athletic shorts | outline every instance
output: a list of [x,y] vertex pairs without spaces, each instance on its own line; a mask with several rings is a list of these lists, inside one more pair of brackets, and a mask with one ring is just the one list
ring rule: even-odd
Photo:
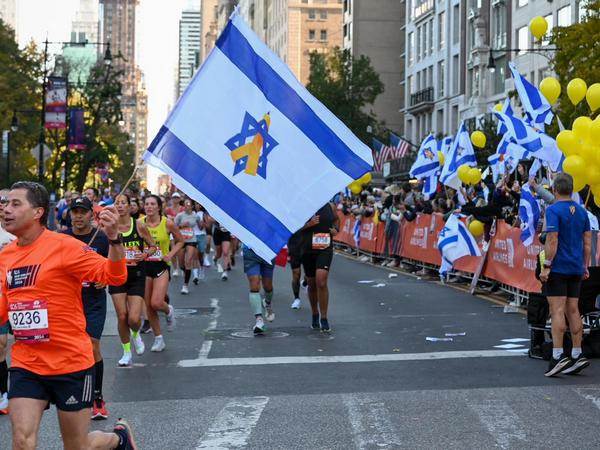
[[197,242],[184,242],[184,248],[189,247],[197,247]]
[[249,249],[244,249],[243,255],[244,267],[244,273],[248,276],[260,276],[264,278],[273,278],[274,265],[266,262],[256,254],[253,250]]
[[333,248],[329,247],[328,249],[322,250],[309,250],[304,252],[301,259],[303,268],[306,276],[311,278],[316,276],[317,269],[321,269],[329,271],[333,257]]
[[104,290],[99,296],[84,298],[83,300],[84,314],[86,318],[86,331],[89,336],[100,341],[105,324],[107,311],[106,296]]
[[301,246],[297,245],[291,245],[293,246],[288,245],[288,260],[290,265],[292,269],[299,269],[302,264],[302,250]]
[[0,324],[0,335],[4,335],[9,333],[10,331],[10,323],[11,322],[7,321],[3,324]]
[[550,272],[548,280],[545,284],[544,294],[548,297],[556,297],[579,298],[580,294],[582,279],[582,275],[568,275]]
[[109,294],[126,294],[129,296],[138,296],[143,298],[145,295],[145,282],[146,274],[144,265],[132,266],[127,267],[128,275],[127,280],[123,285],[117,286],[109,286]]
[[213,233],[213,238],[215,246],[219,246],[220,245],[225,241],[230,242],[231,240],[231,233],[229,232],[225,232],[218,228],[216,228]]
[[23,368],[9,368],[9,387],[8,398],[26,398],[44,400],[51,404],[55,404],[58,410],[71,412],[75,412],[93,407],[94,367],[78,372],[60,375],[46,376],[38,375]]
[[202,234],[200,235],[196,235],[196,240],[198,248],[201,253],[203,253],[206,246],[207,239],[206,234]]
[[146,273],[146,277],[156,278],[160,277],[164,272],[168,272],[170,277],[170,266],[166,262],[162,261],[146,261],[145,265]]

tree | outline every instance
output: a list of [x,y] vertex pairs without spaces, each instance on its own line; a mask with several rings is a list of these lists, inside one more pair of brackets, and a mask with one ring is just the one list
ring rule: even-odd
[[310,54],[310,73],[307,89],[328,108],[365,143],[371,139],[366,127],[371,126],[374,134],[379,135],[384,131],[384,123],[378,121],[374,112],[367,109],[385,89],[377,73],[371,65],[369,58],[363,55],[357,58],[352,57],[349,51],[336,48],[328,54],[314,52]]
[[566,94],[566,88],[569,81],[575,78],[581,78],[589,84],[600,82],[600,47],[598,43],[600,39],[600,0],[589,0],[587,7],[587,17],[579,23],[566,27],[554,27],[552,34],[551,42],[559,50],[555,53],[551,62],[553,69],[562,88],[563,93],[558,100],[558,111],[565,127],[569,128],[576,117],[583,115],[589,115],[589,109],[585,99],[577,107],[573,106]]

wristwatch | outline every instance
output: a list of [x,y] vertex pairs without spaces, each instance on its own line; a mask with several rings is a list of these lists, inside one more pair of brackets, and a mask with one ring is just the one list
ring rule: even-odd
[[109,244],[112,245],[121,245],[123,244],[123,240],[122,235],[123,234],[119,233],[116,239],[113,240],[109,239]]
[[551,268],[552,264],[552,260],[545,260],[544,263],[544,267],[547,268]]

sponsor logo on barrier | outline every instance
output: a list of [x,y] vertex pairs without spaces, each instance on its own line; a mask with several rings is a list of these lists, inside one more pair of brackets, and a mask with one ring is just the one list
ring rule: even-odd
[[373,232],[375,228],[374,226],[375,224],[371,222],[367,222],[369,223],[363,223],[361,227],[361,234],[360,232],[361,239],[365,239],[369,240],[373,239]]
[[512,238],[502,239],[494,239],[494,248],[491,254],[492,260],[506,265],[511,268],[514,268],[514,244]]
[[416,227],[410,240],[410,245],[416,246],[424,249],[427,248],[428,227]]

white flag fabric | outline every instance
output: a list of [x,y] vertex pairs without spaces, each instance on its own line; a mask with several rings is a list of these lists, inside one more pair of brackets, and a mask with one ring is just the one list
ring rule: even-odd
[[418,152],[417,157],[411,168],[409,173],[411,177],[414,177],[418,179],[428,178],[436,174],[440,166],[437,151],[438,144],[433,134],[429,134],[422,142]]
[[464,164],[471,166],[476,166],[477,162],[476,158],[469,134],[463,121],[462,122],[452,144],[451,148],[445,159],[441,173],[440,180],[443,184],[458,190],[461,184],[458,178],[457,171],[460,166]]
[[522,186],[518,213],[521,221],[521,233],[520,238],[523,243],[523,245],[528,246],[533,243],[537,227],[540,219],[541,211],[538,201],[531,191],[528,182]]
[[438,248],[442,257],[442,264],[439,271],[440,275],[445,276],[452,267],[455,261],[464,256],[481,256],[481,251],[474,237],[468,230],[464,223],[460,221],[457,214],[451,214],[444,227],[441,231],[438,238]]
[[537,124],[542,127],[545,124],[550,124],[554,116],[552,112],[550,104],[537,87],[530,83],[526,78],[521,75],[513,63],[509,61],[509,66],[514,81],[515,87],[518,93],[524,109],[531,119],[532,123]]
[[253,32],[238,14],[234,14],[216,43],[215,47],[195,76],[144,155],[145,160],[171,176],[175,185],[204,206],[215,219],[265,260],[270,261],[287,242],[292,233],[301,228],[314,213],[347,185],[373,168],[372,152],[338,119],[306,90],[287,67]]

